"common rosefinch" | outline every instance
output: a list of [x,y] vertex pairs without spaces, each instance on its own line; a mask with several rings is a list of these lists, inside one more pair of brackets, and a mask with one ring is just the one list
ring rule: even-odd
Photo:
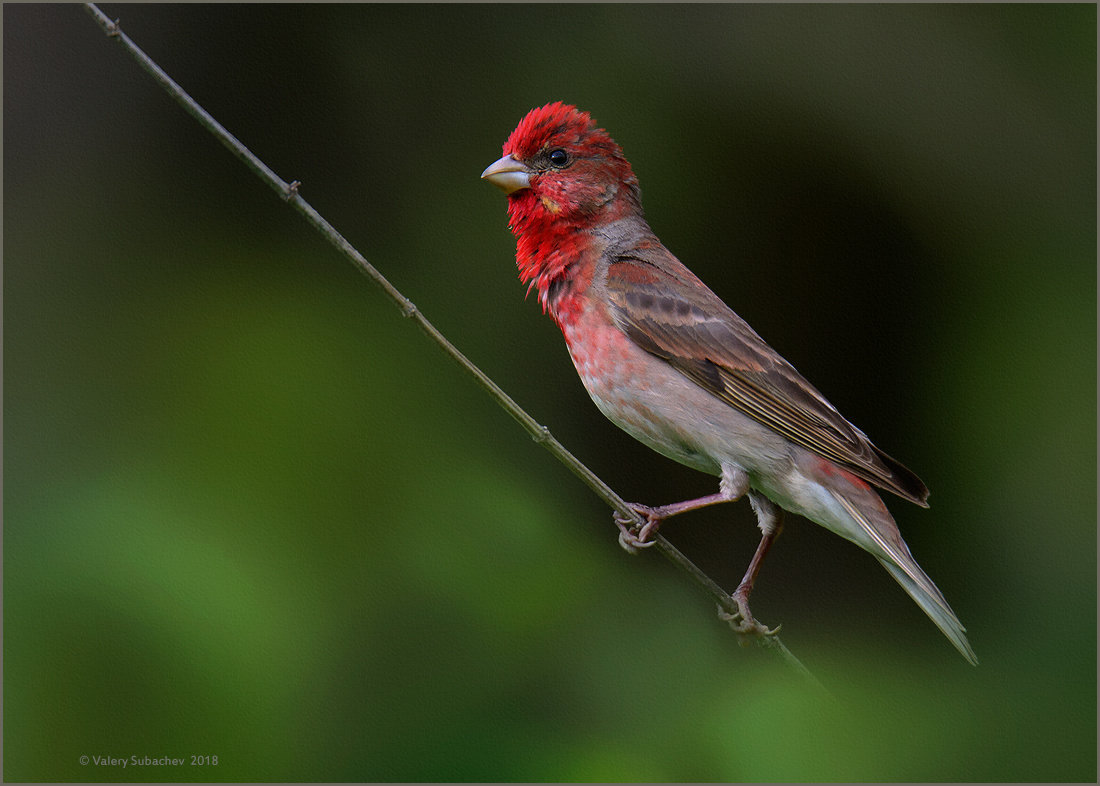
[[647,523],[636,531],[619,520],[624,546],[643,546],[665,517],[748,495],[763,536],[742,582],[734,592],[743,631],[767,633],[752,617],[747,601],[763,557],[782,526],[782,510],[797,513],[846,538],[875,556],[971,664],[978,663],[961,624],[933,582],[916,563],[873,485],[927,508],[928,489],[916,475],[875,446],[659,241],[643,217],[637,179],[618,145],[582,111],[555,101],[524,116],[503,147],[504,156],[483,171],[482,177],[508,193],[509,226],[517,239],[517,262],[521,280],[536,290],[543,307],[559,325],[580,378],[599,409],[619,427],[661,454],[720,479],[717,494],[659,507],[633,505]]

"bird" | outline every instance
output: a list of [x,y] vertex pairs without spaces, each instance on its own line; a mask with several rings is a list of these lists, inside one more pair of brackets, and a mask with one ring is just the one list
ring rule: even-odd
[[774,634],[753,617],[748,602],[763,560],[781,530],[785,510],[812,521],[872,553],[971,665],[978,662],[961,623],[931,579],[917,564],[876,488],[926,508],[929,490],[913,472],[877,447],[740,317],[662,244],[643,216],[638,179],[618,143],[585,112],[558,100],[528,111],[504,143],[502,157],[486,168],[480,177],[507,194],[508,225],[515,238],[518,276],[561,330],[576,371],[594,403],[608,419],[655,452],[719,479],[717,493],[661,506],[629,505],[642,520],[616,515],[621,544],[630,551],[649,546],[664,520],[702,507],[749,498],[762,536],[741,582],[731,596],[738,610],[731,622],[739,632],[761,636]]

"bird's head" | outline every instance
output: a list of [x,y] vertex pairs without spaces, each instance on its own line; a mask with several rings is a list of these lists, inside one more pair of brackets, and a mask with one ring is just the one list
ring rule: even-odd
[[504,156],[484,170],[482,178],[504,190],[509,196],[509,224],[516,235],[532,231],[565,231],[616,219],[631,212],[640,212],[640,198],[637,180],[621,149],[605,131],[597,126],[588,113],[560,102],[553,102],[529,112],[520,122],[503,147]]

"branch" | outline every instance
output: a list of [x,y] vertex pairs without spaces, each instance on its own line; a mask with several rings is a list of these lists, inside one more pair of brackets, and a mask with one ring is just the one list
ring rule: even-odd
[[[122,31],[117,20],[112,21],[93,3],[86,3],[85,8],[111,39],[115,39],[179,104],[262,180],[271,187],[361,271],[375,282],[406,317],[412,320],[474,379],[498,404],[520,424],[535,441],[549,451],[620,515],[640,526],[643,522],[635,511],[602,480],[582,463],[555,438],[546,426],[540,424],[526,412],[491,379],[450,342],[430,321],[307,202],[298,194],[299,180],[288,183],[280,178],[198,104]],[[738,614],[738,606],[725,591],[658,532],[655,536],[656,548],[717,600],[720,608],[730,614]],[[826,690],[775,635],[754,637],[759,645],[771,650],[808,682],[821,691]]]

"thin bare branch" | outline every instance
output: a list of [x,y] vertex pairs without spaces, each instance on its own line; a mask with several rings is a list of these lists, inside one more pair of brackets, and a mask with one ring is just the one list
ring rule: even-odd
[[[643,522],[636,512],[602,480],[554,438],[547,427],[538,423],[445,337],[412,302],[395,287],[299,194],[300,181],[285,182],[279,177],[197,103],[122,31],[118,20],[110,20],[94,3],[86,3],[85,8],[111,38],[117,41],[179,104],[262,180],[272,188],[360,270],[378,285],[405,317],[412,320],[474,379],[499,405],[519,423],[536,442],[544,447],[585,483],[616,512],[639,525]],[[720,608],[731,614],[737,614],[737,606],[730,596],[681,552],[658,533],[655,537],[656,548],[717,600]],[[753,637],[759,645],[773,651],[790,667],[816,689],[826,692],[821,684],[775,635]]]

